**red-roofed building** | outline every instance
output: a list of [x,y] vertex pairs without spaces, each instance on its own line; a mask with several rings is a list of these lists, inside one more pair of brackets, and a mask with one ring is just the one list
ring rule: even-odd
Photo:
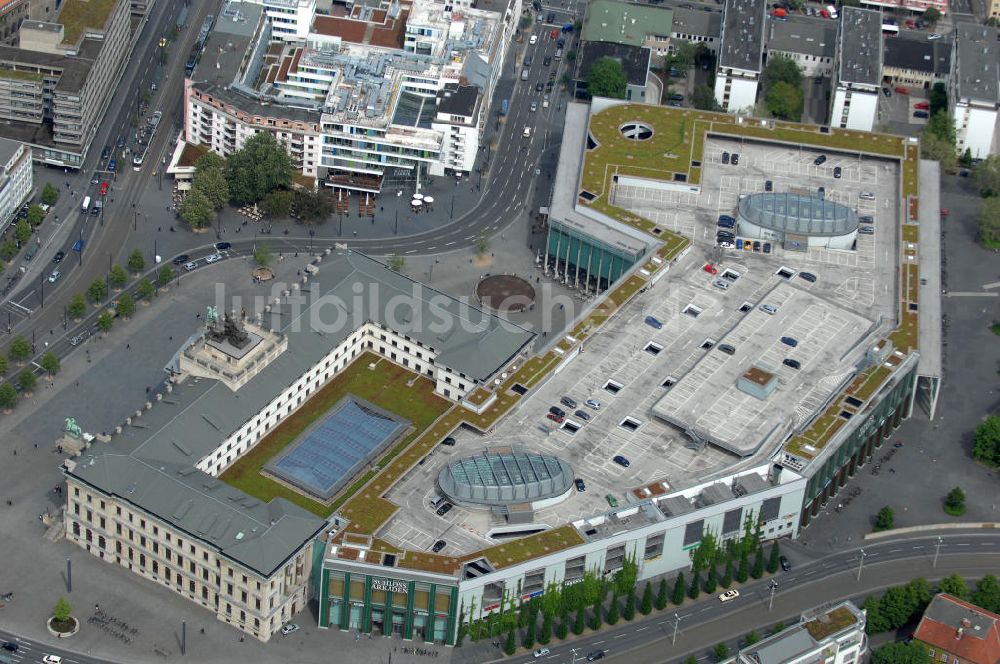
[[913,638],[928,646],[933,661],[945,664],[1000,664],[1000,616],[950,595],[942,593],[935,596],[926,610]]

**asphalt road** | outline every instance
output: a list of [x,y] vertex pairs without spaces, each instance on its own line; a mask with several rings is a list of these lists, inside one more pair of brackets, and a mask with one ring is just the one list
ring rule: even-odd
[[[692,654],[702,659],[717,642],[726,641],[732,645],[747,632],[783,621],[786,625],[796,623],[801,612],[825,603],[863,597],[887,586],[906,582],[917,576],[936,578],[956,572],[972,578],[996,571],[995,561],[1000,553],[1000,534],[943,534],[937,569],[933,567],[937,539],[935,535],[895,539],[866,545],[860,583],[857,578],[861,557],[859,548],[840,551],[811,562],[797,562],[792,554],[793,570],[772,577],[778,582],[772,609],[768,609],[770,594],[767,580],[752,582],[742,587],[738,598],[724,604],[714,597],[651,615],[649,619],[620,624],[563,644],[555,640],[547,646],[551,653],[536,660],[530,653],[505,660],[515,662],[573,663],[575,653],[577,660],[596,650],[605,650],[608,660],[637,664],[681,661]],[[498,658],[488,645],[484,647],[456,649],[454,662],[471,663]],[[678,626],[676,643],[672,644],[675,622]]]

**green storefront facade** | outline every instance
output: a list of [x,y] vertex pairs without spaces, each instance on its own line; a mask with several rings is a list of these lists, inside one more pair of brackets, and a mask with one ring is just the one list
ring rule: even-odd
[[568,281],[582,285],[588,282],[599,290],[604,290],[626,273],[643,258],[643,252],[634,252],[624,247],[611,246],[572,227],[554,220],[550,220],[546,245],[546,260],[550,268],[555,270],[558,276],[564,276]]
[[[322,569],[316,595],[319,599],[319,628],[335,628],[380,636],[395,636],[414,641],[454,645],[458,618],[458,583],[445,583],[442,579],[424,578],[418,573],[411,574],[404,570],[381,567],[366,569],[362,566],[340,569],[332,568],[328,560]],[[390,570],[399,574],[387,575]]]

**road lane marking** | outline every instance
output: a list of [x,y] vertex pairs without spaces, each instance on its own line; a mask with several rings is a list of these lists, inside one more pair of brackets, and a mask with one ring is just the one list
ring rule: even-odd
[[644,626],[636,629],[636,631],[642,631],[648,629],[648,626]]
[[604,641],[606,640],[602,640],[600,641],[596,641],[595,640],[594,645],[598,645],[606,642]]
[[456,241],[450,241],[452,242],[448,242],[443,246],[450,246],[456,244]]
[[612,638],[616,639],[621,638],[627,635],[623,633],[618,635],[617,635]]
[[903,550],[903,549],[893,549],[888,552],[893,553],[904,551]]

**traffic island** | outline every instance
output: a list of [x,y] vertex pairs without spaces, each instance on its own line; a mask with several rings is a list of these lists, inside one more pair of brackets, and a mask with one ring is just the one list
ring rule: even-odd
[[77,619],[71,615],[71,608],[69,604],[62,596],[58,601],[53,610],[53,614],[47,621],[46,626],[49,633],[56,638],[67,638],[75,635],[79,630],[79,623]]
[[535,301],[535,289],[526,279],[513,275],[502,274],[486,276],[478,282],[476,288],[476,296],[480,304],[484,307],[501,313],[512,312],[521,312],[533,305]]

